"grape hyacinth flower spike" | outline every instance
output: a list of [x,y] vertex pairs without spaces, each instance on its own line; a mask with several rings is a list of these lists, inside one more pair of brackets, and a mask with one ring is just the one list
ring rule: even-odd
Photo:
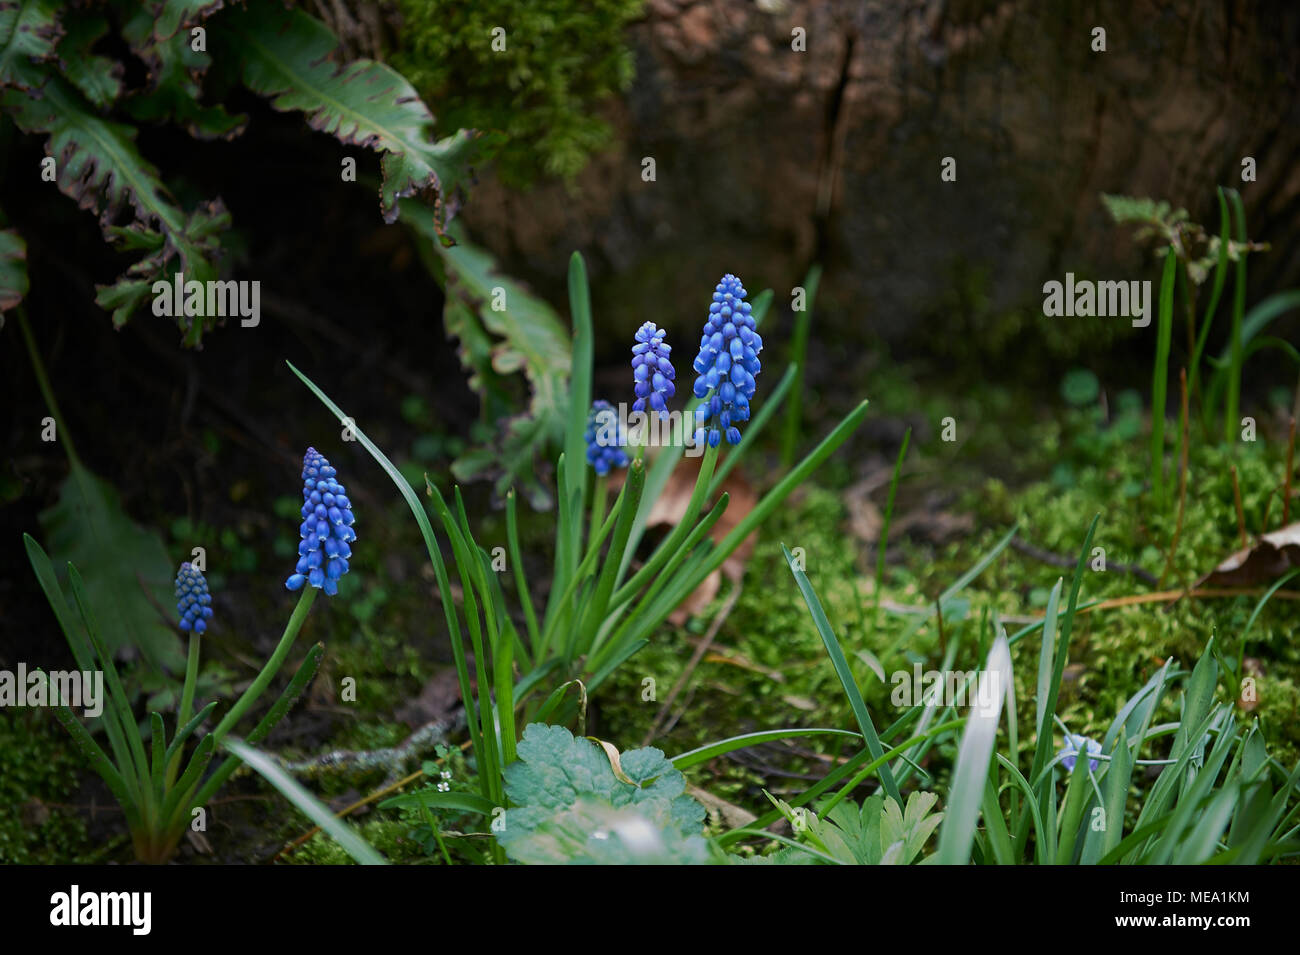
[[354,516],[345,488],[336,478],[336,472],[327,459],[313,448],[309,448],[304,456],[302,473],[304,502],[301,512],[303,519],[300,529],[299,559],[295,571],[286,582],[286,588],[297,592],[306,582],[332,596],[337,593],[338,580],[349,571],[350,543],[357,538],[353,530]]
[[175,594],[181,629],[198,634],[203,633],[207,627],[206,621],[212,618],[211,598],[207,582],[202,573],[189,562],[185,562],[180,567],[175,580]]
[[636,398],[632,407],[635,412],[645,412],[647,401],[652,409],[659,413],[660,418],[668,418],[666,400],[675,394],[675,372],[669,357],[672,348],[664,340],[666,332],[647,320],[635,334],[636,343],[632,349],[633,357],[631,362],[634,372],[634,387]]
[[616,411],[608,401],[598,400],[592,403],[584,435],[587,446],[586,457],[598,476],[605,477],[612,468],[620,468],[628,466],[628,458],[623,448],[625,440],[620,431]]
[[752,305],[744,300],[748,294],[737,277],[729,273],[716,286],[698,353],[693,366],[698,375],[694,388],[695,397],[705,400],[696,411],[696,440],[717,447],[724,433],[728,444],[735,445],[742,439],[738,424],[750,418],[750,403],[755,391],[755,378],[762,369],[758,357],[762,349],[762,340],[756,331],[756,324],[751,315]]

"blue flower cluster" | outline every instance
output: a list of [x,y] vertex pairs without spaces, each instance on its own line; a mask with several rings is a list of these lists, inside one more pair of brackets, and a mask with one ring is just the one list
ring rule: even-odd
[[750,303],[744,301],[747,293],[737,277],[728,273],[717,285],[701,340],[700,349],[693,366],[699,376],[694,385],[694,396],[706,400],[697,408],[695,441],[702,442],[706,437],[704,425],[712,420],[715,424],[706,430],[709,446],[717,447],[724,433],[729,444],[738,444],[742,438],[737,423],[750,419],[750,401],[755,391],[755,378],[762,369],[757,355],[762,351],[762,340],[756,331]]
[[648,400],[651,408],[658,412],[661,418],[668,418],[666,399],[672,397],[676,391],[673,382],[675,372],[669,358],[671,347],[664,340],[666,332],[647,320],[635,334],[636,343],[632,349],[636,399],[632,407],[634,411],[644,412]]
[[185,562],[180,567],[175,580],[175,595],[181,630],[203,633],[207,626],[206,621],[212,618],[213,613],[208,585],[202,573],[189,562]]
[[[1075,734],[1066,734],[1065,744],[1061,752],[1067,754],[1062,760],[1062,764],[1067,771],[1072,772],[1076,764],[1078,755],[1083,751],[1089,756],[1100,755],[1102,751],[1101,743],[1090,738]],[[1089,758],[1089,770],[1095,771],[1099,765],[1098,760]]]
[[295,572],[286,582],[287,589],[298,591],[306,582],[330,595],[337,594],[337,582],[349,569],[348,559],[351,555],[350,542],[357,538],[352,528],[354,517],[345,487],[336,480],[336,471],[323,455],[309,447],[304,457],[302,474],[304,503],[301,512],[303,519],[300,529],[299,559]]
[[[609,402],[597,399],[591,406],[584,435],[587,446],[586,458],[599,476],[606,476],[612,468],[620,468],[628,466],[628,458],[623,448],[626,439],[619,425],[617,412]],[[602,438],[609,439],[611,428],[615,439],[614,443],[602,443]]]

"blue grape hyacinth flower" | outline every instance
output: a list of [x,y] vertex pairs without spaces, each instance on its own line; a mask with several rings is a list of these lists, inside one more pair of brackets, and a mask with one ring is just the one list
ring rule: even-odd
[[698,375],[694,387],[695,397],[706,400],[697,408],[695,440],[716,447],[724,434],[729,444],[736,445],[742,440],[738,424],[750,418],[750,402],[756,389],[755,378],[762,369],[758,357],[763,344],[751,314],[752,305],[744,300],[748,294],[737,277],[729,273],[717,285],[701,340],[700,349],[693,366]]
[[313,448],[309,448],[304,456],[302,473],[304,503],[301,510],[303,521],[300,527],[299,559],[294,573],[285,583],[290,591],[298,591],[306,582],[332,596],[337,593],[338,580],[349,571],[350,543],[357,538],[353,529],[354,515],[344,486],[336,478],[336,472],[327,459]]
[[[1075,734],[1066,734],[1065,744],[1060,752],[1067,754],[1062,760],[1062,764],[1067,771],[1072,772],[1076,764],[1078,755],[1082,752],[1089,756],[1100,755],[1102,751],[1101,743],[1090,738]],[[1095,771],[1099,764],[1098,760],[1089,758],[1089,770]]]
[[659,413],[661,418],[668,418],[666,400],[675,394],[675,372],[669,357],[672,348],[664,340],[666,332],[647,320],[635,334],[636,343],[632,349],[633,357],[631,362],[634,372],[635,391],[636,399],[632,406],[634,411],[645,412],[647,400],[651,408]]
[[202,572],[186,561],[180,567],[176,577],[174,590],[180,622],[179,626],[183,630],[202,633],[207,629],[207,620],[212,618],[211,598],[206,580]]
[[608,401],[598,400],[591,405],[584,436],[587,445],[586,458],[599,476],[606,476],[612,468],[621,468],[628,466],[628,458],[623,448],[627,441],[618,421],[618,413]]

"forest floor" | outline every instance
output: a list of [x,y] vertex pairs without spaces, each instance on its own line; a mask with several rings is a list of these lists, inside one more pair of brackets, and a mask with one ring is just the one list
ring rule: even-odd
[[[589,701],[587,731],[626,749],[649,743],[673,755],[721,737],[781,726],[851,727],[852,719],[779,547],[802,548],[806,567],[873,711],[894,713],[888,674],[936,667],[955,643],[954,666],[974,670],[984,658],[982,619],[993,613],[1009,629],[1040,617],[1056,578],[1070,575],[1092,517],[1107,569],[1086,575],[1081,602],[1106,601],[1081,617],[1072,639],[1061,713],[1072,732],[1099,736],[1123,702],[1170,657],[1188,664],[1215,634],[1224,655],[1257,679],[1258,699],[1239,701],[1238,717],[1259,719],[1276,755],[1289,766],[1300,752],[1300,650],[1292,641],[1295,601],[1280,596],[1267,603],[1247,629],[1264,583],[1239,596],[1141,599],[1194,585],[1240,544],[1229,468],[1236,465],[1249,534],[1279,527],[1285,403],[1279,394],[1256,442],[1224,447],[1192,434],[1185,504],[1176,552],[1168,561],[1178,510],[1152,511],[1146,422],[1136,393],[1108,396],[1107,412],[1086,387],[1029,399],[1002,385],[948,394],[904,365],[882,364],[870,375],[871,423],[761,528],[738,583],[730,579],[688,619],[665,627]],[[453,787],[472,789],[472,771],[460,749],[459,705],[441,613],[418,533],[382,475],[359,453],[336,461],[362,516],[353,565],[337,599],[315,610],[299,647],[323,639],[328,655],[311,691],[264,745],[285,759],[336,810],[401,781],[425,786],[420,769],[451,770]],[[182,553],[193,539],[218,541],[222,568],[210,574],[218,619],[205,646],[209,687],[240,687],[273,640],[290,603],[281,585],[295,551],[297,485],[281,463],[236,423],[257,416],[232,401],[182,428],[185,443],[149,452],[161,458],[201,449],[205,466],[168,493],[128,488],[124,496],[138,521],[164,528],[169,552]],[[31,712],[0,717],[0,803],[19,804],[18,818],[0,827],[0,856],[10,861],[130,861],[131,853],[116,807],[98,780],[79,766],[55,721]],[[180,862],[343,862],[336,845],[319,839],[276,856],[309,826],[276,793],[242,775],[214,803],[208,833],[181,846]],[[715,798],[713,824],[725,827],[768,808],[764,790],[778,797],[800,792],[842,756],[832,744],[786,741],[734,752],[691,771],[689,781]],[[457,409],[436,405],[426,384],[403,390],[399,373],[381,395],[354,389],[358,418],[414,480],[425,472],[449,485],[447,464],[470,436]],[[432,862],[440,857],[418,812],[375,809],[376,798],[351,816],[378,848],[394,860]],[[482,485],[465,488],[481,543],[504,538],[504,518]],[[879,591],[875,574],[883,512],[900,440],[912,428],[900,479]],[[963,590],[940,622],[935,599],[1015,527],[1015,541]],[[524,514],[521,531],[524,559],[545,567],[553,533],[550,514]],[[1032,698],[1038,647],[1031,639],[1013,655],[1017,700]],[[759,488],[778,460],[770,434],[737,479]],[[808,420],[829,420],[839,399],[809,393]],[[446,735],[425,728],[422,748],[391,754],[429,723],[448,726]],[[1021,739],[1032,738],[1032,707],[1020,707]],[[287,407],[305,407],[287,382],[277,386]],[[49,634],[37,607],[29,607],[32,634]],[[342,678],[355,679],[356,701],[339,698]],[[954,418],[956,440],[944,441],[945,417]],[[141,695],[167,689],[139,681]],[[253,504],[271,497],[273,514]],[[809,444],[824,427],[807,427]]]

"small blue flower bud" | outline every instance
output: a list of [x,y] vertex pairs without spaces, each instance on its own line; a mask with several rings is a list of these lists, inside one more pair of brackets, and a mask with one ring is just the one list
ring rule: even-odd
[[596,400],[591,407],[584,436],[587,446],[586,458],[598,475],[606,476],[612,468],[626,467],[628,463],[627,455],[623,449],[626,444],[626,437],[618,421],[618,413],[608,401]]
[[202,633],[208,628],[206,621],[212,618],[211,598],[206,580],[203,574],[189,562],[185,562],[180,567],[175,581],[174,592],[180,617],[179,627],[183,630]]
[[[635,334],[636,343],[632,349],[636,400],[632,407],[634,411],[645,412],[648,399],[651,408],[659,413],[661,419],[668,416],[666,400],[675,394],[675,373],[668,356],[672,349],[664,340],[665,332],[652,322],[645,322]],[[649,384],[650,388],[643,388],[643,384]]]

